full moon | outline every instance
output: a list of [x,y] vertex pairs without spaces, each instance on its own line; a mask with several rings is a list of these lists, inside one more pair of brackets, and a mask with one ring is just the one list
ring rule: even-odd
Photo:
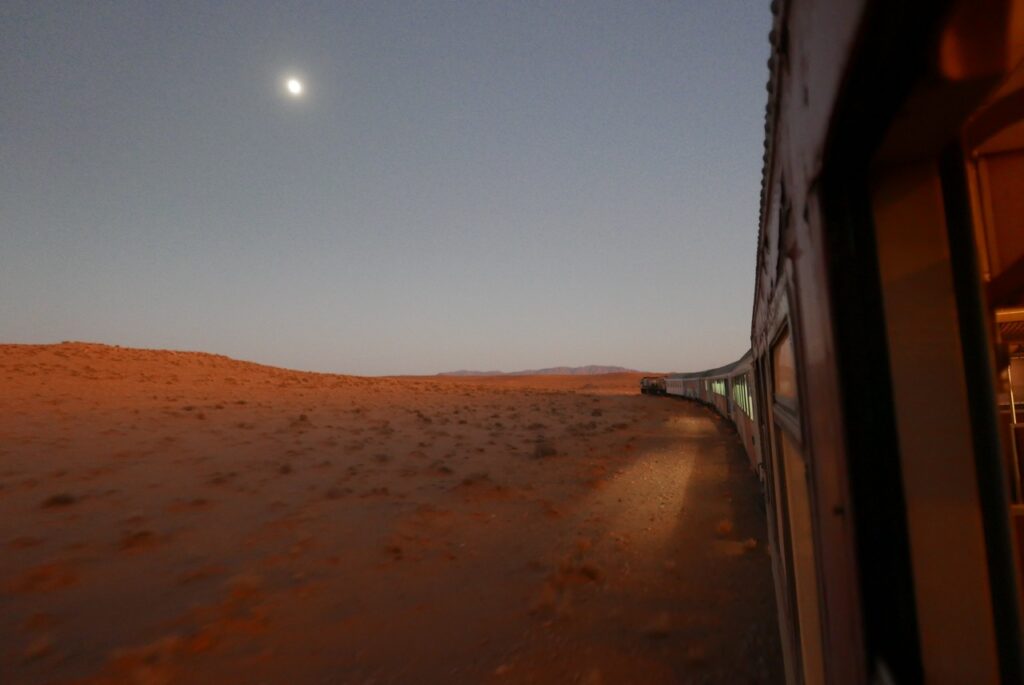
[[302,82],[295,78],[289,78],[286,82],[286,88],[290,95],[297,97],[303,93],[304,87]]

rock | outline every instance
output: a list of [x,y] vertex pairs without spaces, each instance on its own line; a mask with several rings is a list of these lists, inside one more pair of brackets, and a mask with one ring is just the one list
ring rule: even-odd
[[541,439],[535,446],[533,456],[536,459],[541,459],[556,456],[558,452],[554,444],[547,440]]
[[23,662],[30,662],[35,661],[45,657],[51,653],[53,649],[53,641],[47,636],[40,636],[31,642],[25,650],[23,654]]
[[644,627],[642,631],[644,635],[650,638],[661,639],[669,636],[672,631],[672,623],[670,615],[666,612],[661,612],[647,623]]
[[119,545],[121,550],[125,550],[136,549],[153,545],[158,541],[156,534],[149,530],[138,530],[136,531],[127,531],[123,533]]
[[698,643],[696,644],[692,644],[687,647],[684,654],[684,658],[687,663],[691,665],[703,665],[707,660],[708,656],[706,646],[702,644]]
[[69,493],[59,493],[47,498],[42,505],[45,508],[61,507],[68,506],[77,502],[77,497]]

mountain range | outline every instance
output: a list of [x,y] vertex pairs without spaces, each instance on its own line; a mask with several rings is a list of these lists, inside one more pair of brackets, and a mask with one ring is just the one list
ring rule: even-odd
[[586,365],[588,366],[569,367],[565,366],[510,372],[492,371],[460,370],[456,371],[439,373],[438,376],[497,376],[502,375],[515,376],[538,375],[594,375],[616,373],[630,373],[636,371],[618,366]]

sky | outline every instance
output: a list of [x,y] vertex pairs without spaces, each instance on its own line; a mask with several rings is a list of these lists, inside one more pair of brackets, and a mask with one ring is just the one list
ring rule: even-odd
[[[199,350],[296,369],[373,375],[603,364],[655,371],[699,370],[733,361],[749,348],[771,12],[767,0],[364,2],[52,2],[6,0],[0,14],[0,343],[41,343],[80,340],[136,347]],[[303,98],[289,98],[283,84],[290,75],[304,80]]]

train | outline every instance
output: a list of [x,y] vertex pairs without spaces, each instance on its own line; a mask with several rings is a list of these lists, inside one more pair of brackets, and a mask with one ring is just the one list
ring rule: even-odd
[[666,394],[666,381],[663,377],[653,376],[646,376],[640,379],[640,389],[642,394],[662,395]]
[[647,378],[645,389],[704,402],[734,423],[763,491],[787,682],[794,685],[926,683],[1023,683],[1020,587],[1024,565],[1024,500],[1020,465],[1024,458],[1024,207],[1024,0],[777,0],[773,1],[763,163],[749,351],[734,363],[708,370]]

